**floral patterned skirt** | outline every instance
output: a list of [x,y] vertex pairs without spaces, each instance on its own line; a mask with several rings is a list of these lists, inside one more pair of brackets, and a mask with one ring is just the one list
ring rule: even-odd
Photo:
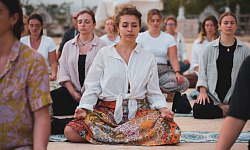
[[[181,133],[180,129],[176,123],[172,121],[163,120],[160,116],[159,111],[152,110],[146,105],[138,103],[138,110],[134,119],[128,120],[127,114],[124,114],[123,119],[120,124],[116,124],[114,119],[115,101],[108,102],[100,100],[95,108],[93,112],[88,113],[86,118],[81,120],[72,120],[68,125],[87,141],[94,144],[109,144],[136,145],[144,145],[148,146],[155,145],[159,145],[174,144],[179,143]],[[127,105],[123,105],[123,109],[124,111]]]

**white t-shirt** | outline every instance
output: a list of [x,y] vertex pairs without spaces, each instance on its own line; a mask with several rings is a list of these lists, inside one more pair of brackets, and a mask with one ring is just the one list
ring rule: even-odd
[[107,35],[107,34],[104,35],[99,38],[104,41],[105,43],[106,41],[107,46],[109,46],[113,44],[117,44],[120,40],[120,36],[117,36],[115,40],[113,41],[109,40],[108,36]]
[[[45,59],[48,66],[49,66],[49,61],[48,56],[49,52],[51,52],[57,49],[57,47],[53,39],[44,35],[42,35],[42,37],[38,50],[37,48],[37,53],[38,51],[41,55],[42,54]],[[31,47],[30,40],[30,35],[23,37],[20,39],[21,42],[30,47]]]
[[[85,80],[85,85],[86,89],[81,98],[78,108],[84,108],[89,110],[93,110],[93,108],[96,104],[98,98],[102,99],[106,101],[112,101],[116,100],[115,115],[115,119],[118,123],[122,117],[122,106],[123,100],[128,99],[128,107],[129,111],[128,118],[133,119],[137,110],[137,103],[136,99],[144,99],[146,96],[148,102],[151,109],[158,109],[164,107],[168,107],[167,103],[159,88],[159,82],[157,70],[157,66],[156,61],[153,55],[149,52],[145,50],[138,44],[132,52],[128,64],[127,64],[117,52],[113,44],[112,46],[107,46],[100,49],[96,56],[90,69],[88,75]],[[129,87],[128,88],[128,83],[130,83],[130,93],[127,92]]]
[[160,64],[167,64],[167,60],[168,48],[176,45],[176,42],[173,36],[167,33],[165,33],[161,31],[160,35],[156,38],[152,37],[148,32],[149,31],[145,31],[145,32],[139,34],[136,40],[144,49],[148,50],[152,53],[153,53],[156,58],[157,63]]

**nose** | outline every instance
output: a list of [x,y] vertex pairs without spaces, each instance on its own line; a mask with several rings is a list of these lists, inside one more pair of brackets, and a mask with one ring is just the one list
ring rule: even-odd
[[128,27],[128,31],[130,31],[131,33],[132,29],[132,25],[129,25]]

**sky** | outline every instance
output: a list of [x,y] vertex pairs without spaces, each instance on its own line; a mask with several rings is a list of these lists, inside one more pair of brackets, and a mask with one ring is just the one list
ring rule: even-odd
[[[71,14],[75,13],[74,12],[82,10],[82,8],[86,8],[88,6],[89,8],[93,8],[94,6],[98,6],[97,5],[100,0],[29,0],[29,3],[32,4],[36,5],[41,3],[41,2],[46,5],[47,4],[57,4],[59,5],[63,3],[63,2],[70,3]],[[26,0],[21,0],[21,2],[23,2]]]

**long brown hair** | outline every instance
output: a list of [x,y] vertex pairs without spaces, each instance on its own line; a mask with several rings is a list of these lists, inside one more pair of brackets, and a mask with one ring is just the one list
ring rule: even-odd
[[214,39],[217,39],[219,37],[218,28],[218,22],[215,16],[214,15],[210,15],[206,17],[203,21],[201,26],[201,30],[199,34],[198,35],[198,39],[200,39],[200,42],[198,43],[203,43],[204,39],[204,36],[208,35],[207,34],[205,30],[205,25],[206,21],[210,21],[209,20],[213,21],[214,25],[216,29],[214,30],[216,31],[214,35]]

